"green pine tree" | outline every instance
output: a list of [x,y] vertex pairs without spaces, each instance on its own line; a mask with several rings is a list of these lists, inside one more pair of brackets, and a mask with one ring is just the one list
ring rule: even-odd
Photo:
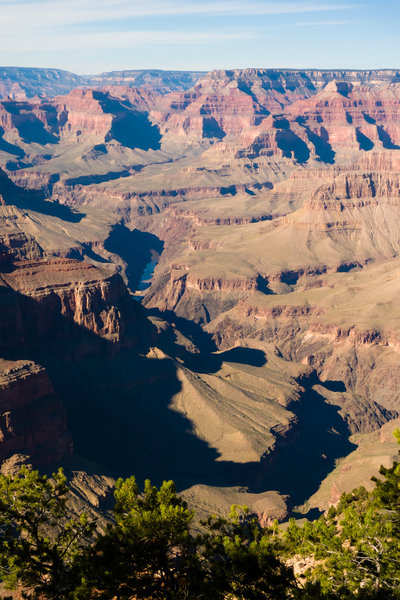
[[[332,508],[315,522],[308,522],[300,528],[293,519],[283,537],[284,551],[287,556],[313,557],[315,563],[303,575],[305,581],[302,598],[344,598],[396,600],[400,597],[400,466],[396,461],[390,469],[381,467],[380,473],[385,477],[381,480],[374,478],[377,487],[370,493],[361,487],[347,494],[343,494],[337,506]],[[400,432],[395,433],[400,444]]]
[[66,599],[78,584],[80,577],[80,559],[84,546],[92,540],[96,524],[89,520],[85,514],[77,517],[70,514],[67,505],[67,494],[68,488],[62,468],[50,479],[23,466],[18,474],[12,477],[0,475],[0,572],[1,578],[9,589],[22,586],[23,597],[30,598]]
[[76,593],[76,598],[94,598],[109,599],[115,597],[119,600],[133,598],[189,598],[189,590],[196,568],[196,551],[194,539],[189,532],[193,514],[182,499],[178,497],[173,481],[164,482],[159,490],[146,480],[143,494],[140,494],[135,478],[131,477],[125,481],[121,479],[117,481],[115,493],[115,524],[108,527],[104,535],[99,537],[96,543],[89,551],[90,557],[88,561],[89,567],[85,584]]

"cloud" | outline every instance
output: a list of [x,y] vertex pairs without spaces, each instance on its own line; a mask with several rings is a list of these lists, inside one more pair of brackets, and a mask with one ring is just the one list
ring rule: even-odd
[[[206,2],[183,0],[0,0],[2,31],[0,46],[4,51],[17,50],[37,51],[41,49],[77,49],[87,47],[90,42],[96,48],[100,43],[100,38],[95,34],[102,29],[101,39],[102,47],[123,48],[125,44],[145,45],[149,43],[182,43],[193,44],[247,38],[249,33],[209,32],[190,32],[190,21],[186,21],[188,26],[180,31],[143,31],[141,19],[170,15],[193,16],[200,15],[209,16],[271,15],[299,13],[315,13],[327,11],[349,9],[352,5],[308,1],[288,2],[267,2],[260,0],[241,0]],[[128,32],[116,33],[112,22],[125,22]]]
[[[281,16],[280,21],[268,20],[268,25],[277,29],[292,15],[306,15],[317,20],[324,15],[331,17],[342,11],[348,11],[358,5],[325,0],[304,0],[275,2],[267,0],[105,0],[0,0],[0,11],[2,30],[0,41],[0,50],[8,63],[35,62],[40,53],[45,57],[40,60],[47,62],[57,54],[62,63],[69,61],[71,54],[85,53],[86,59],[82,57],[82,62],[97,60],[99,56],[105,57],[115,51],[114,60],[120,61],[124,56],[123,51],[153,45],[157,47],[164,46],[167,55],[169,46],[186,45],[190,48],[200,45],[222,44],[257,37],[248,31],[243,31],[243,17],[253,17],[253,21],[246,20],[246,29],[259,30],[260,16]],[[177,24],[171,25],[172,18],[164,28],[162,18],[169,17],[183,18]],[[230,17],[228,29],[224,17]],[[260,36],[265,37],[265,30]]]
[[237,1],[229,2],[225,0],[214,2],[194,2],[179,0],[34,0],[27,1],[15,0],[0,0],[2,8],[1,20],[3,31],[5,26],[31,25],[56,26],[105,22],[110,22],[122,19],[131,19],[144,17],[212,15],[228,16],[285,15],[291,14],[312,13],[349,10],[358,6],[350,3],[292,2]]
[[4,37],[0,37],[0,52],[30,52],[33,48],[35,52],[50,52],[56,47],[58,51],[95,50],[104,50],[104,48],[116,50],[126,50],[140,46],[153,45],[173,45],[188,44],[195,45],[200,44],[219,43],[227,41],[247,39],[256,37],[252,32],[235,32],[231,33],[215,32],[148,31],[109,32],[77,33],[46,36],[36,39],[28,36],[21,40],[11,40]]
[[351,24],[351,21],[309,21],[305,22],[301,22],[293,23],[292,26],[295,27],[302,27],[317,26],[321,27],[326,26],[342,26]]
[[[223,29],[223,33],[201,32],[190,33],[191,23],[190,16],[240,16],[305,14],[348,10],[356,5],[317,1],[273,2],[258,0],[237,0],[197,1],[189,0],[0,0],[2,32],[0,40],[0,48],[9,50],[17,45],[26,49],[28,40],[32,45],[30,49],[35,50],[41,47],[58,49],[69,48],[80,48],[86,42],[80,37],[83,33],[96,44],[97,40],[93,33],[103,31],[103,48],[108,44],[113,48],[122,48],[123,41],[130,44],[133,34],[137,40],[136,45],[149,43],[148,40],[156,39],[165,43],[203,43],[202,41],[218,41],[248,38],[248,33],[230,33]],[[164,31],[159,33],[143,30],[152,28],[149,19],[167,15],[186,16],[185,27],[176,32]],[[118,24],[119,29],[123,22],[128,33],[115,33]],[[161,25],[157,22],[157,28],[163,29]],[[68,34],[68,40],[63,36]]]

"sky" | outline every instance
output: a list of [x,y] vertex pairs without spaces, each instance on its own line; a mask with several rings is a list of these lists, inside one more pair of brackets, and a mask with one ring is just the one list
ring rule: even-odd
[[349,69],[400,68],[400,0],[362,0],[358,1],[314,0],[271,1],[265,0],[0,0],[0,66],[11,66],[61,68],[80,74],[92,74],[113,70],[136,69],[208,70],[253,67]]

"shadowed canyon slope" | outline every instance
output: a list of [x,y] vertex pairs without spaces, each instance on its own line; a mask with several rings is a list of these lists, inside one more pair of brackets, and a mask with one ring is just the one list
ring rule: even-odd
[[[40,464],[51,451],[55,460],[90,461],[97,474],[176,479],[179,488],[202,510],[221,509],[231,501],[250,504],[259,515],[283,518],[296,506],[324,507],[348,486],[364,483],[395,450],[388,432],[399,416],[400,335],[399,330],[400,210],[400,74],[396,71],[287,71],[252,69],[210,72],[193,84],[187,73],[174,88],[163,74],[114,73],[92,78],[89,88],[80,88],[49,98],[8,97],[0,101],[0,300],[2,304],[0,381],[2,416],[0,451],[4,458],[16,450],[27,452]],[[372,439],[384,440],[368,460]],[[140,280],[155,269],[147,288]]]

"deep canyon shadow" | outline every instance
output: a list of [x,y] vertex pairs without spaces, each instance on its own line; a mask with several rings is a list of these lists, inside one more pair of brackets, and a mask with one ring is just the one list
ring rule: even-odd
[[[268,476],[268,483],[271,488],[289,495],[291,507],[302,505],[311,495],[317,491],[324,478],[334,469],[337,459],[345,457],[358,447],[349,440],[351,433],[347,425],[340,415],[338,406],[331,405],[317,392],[312,388],[316,381],[311,379],[300,381],[305,391],[300,402],[289,406],[298,419],[295,437],[289,444],[281,444]],[[344,386],[343,382],[327,382],[326,389],[333,391],[343,391]],[[326,385],[320,381],[319,385]]]
[[[56,390],[67,408],[70,429],[77,454],[102,466],[102,471],[116,477],[135,474],[141,484],[147,476],[157,485],[165,479],[175,479],[179,490],[195,484],[245,487],[254,492],[274,489],[291,495],[293,505],[299,504],[310,496],[334,465],[335,459],[351,451],[353,447],[348,440],[349,432],[337,412],[337,408],[329,405],[312,389],[313,382],[301,382],[305,390],[304,396],[295,409],[299,422],[297,436],[290,443],[282,444],[272,463],[266,459],[258,462],[239,463],[218,460],[218,452],[196,436],[191,423],[184,415],[171,407],[171,399],[182,389],[174,358],[152,358],[148,355],[149,346],[154,344],[154,332],[145,315],[145,310],[133,300],[125,308],[131,321],[130,341],[134,344],[117,350],[115,346],[61,315],[61,304],[55,295],[44,304],[22,295],[9,288],[0,287],[0,309],[1,356],[11,359],[32,359],[45,367]],[[215,372],[224,360],[258,367],[265,363],[264,352],[245,348],[236,348],[218,354],[192,357],[192,367],[200,372]]]
[[76,223],[80,222],[86,215],[82,212],[74,212],[67,206],[52,201],[46,200],[43,192],[25,189],[16,185],[8,178],[4,172],[0,170],[0,193],[4,198],[7,204],[13,205],[20,209],[24,210],[28,209],[39,213],[45,215],[56,217],[67,222]]
[[277,146],[283,151],[283,155],[288,158],[294,158],[298,163],[303,164],[309,160],[310,156],[310,151],[306,143],[300,138],[290,129],[282,129],[277,131],[276,136]]
[[25,156],[25,152],[19,147],[5,140],[3,136],[4,136],[5,131],[1,126],[0,128],[0,150],[7,153],[14,155],[17,157],[21,158]]
[[161,147],[161,134],[158,126],[152,124],[149,118],[148,112],[138,110],[122,101],[103,92],[94,90],[93,97],[98,100],[104,112],[113,115],[111,128],[105,139],[106,142],[110,140],[115,140],[123,146],[131,149],[156,150]]
[[129,289],[134,292],[137,289],[144,270],[146,266],[154,257],[162,253],[164,245],[162,241],[153,234],[141,231],[136,229],[130,231],[125,225],[115,225],[104,245],[106,250],[118,255],[123,259],[127,266],[125,272]]
[[[217,347],[211,335],[205,331],[200,325],[188,319],[178,316],[173,310],[161,311],[157,308],[148,309],[149,316],[161,318],[170,324],[183,335],[187,338],[192,341],[206,361],[207,356],[217,351]],[[182,358],[186,360],[190,360],[182,347],[176,344],[176,338],[171,327],[160,334],[159,342],[165,351],[169,354],[173,356]]]
[[40,119],[33,115],[30,115],[30,119],[22,120],[15,125],[22,140],[27,144],[36,143],[42,145],[51,144],[55,144],[60,140],[56,136],[48,132]]
[[217,372],[221,367],[223,362],[229,362],[256,367],[260,367],[267,363],[264,351],[245,347],[236,347],[216,354],[205,354],[207,353],[193,354],[187,353],[185,360],[185,366],[196,373],[207,373],[209,374]]

